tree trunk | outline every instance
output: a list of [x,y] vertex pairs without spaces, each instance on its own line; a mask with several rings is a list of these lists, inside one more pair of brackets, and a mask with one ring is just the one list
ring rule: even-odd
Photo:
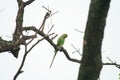
[[98,80],[100,73],[100,72],[102,68],[102,63],[101,48],[103,38],[104,34],[104,30],[106,22],[106,19],[109,8],[110,2],[112,0],[91,0],[90,8],[89,13],[88,19],[87,23],[84,37],[83,50],[83,54],[80,68],[79,69],[78,80]]

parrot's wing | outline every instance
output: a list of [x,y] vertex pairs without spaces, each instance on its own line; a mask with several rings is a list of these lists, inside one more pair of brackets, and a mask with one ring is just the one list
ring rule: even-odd
[[63,46],[65,38],[61,37],[60,37],[57,42],[57,46],[59,47]]

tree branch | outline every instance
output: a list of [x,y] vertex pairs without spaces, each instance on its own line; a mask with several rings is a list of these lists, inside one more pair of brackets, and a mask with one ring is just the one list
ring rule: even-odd
[[108,56],[107,59],[112,63],[103,63],[103,65],[111,65],[115,66],[120,69],[120,64],[116,64],[118,63],[112,61]]
[[24,6],[25,6],[30,4],[34,1],[36,0],[29,0],[27,1],[26,1]]
[[57,46],[52,40],[51,38],[50,40],[49,36],[46,36],[46,34],[44,32],[40,31],[33,26],[28,26],[30,27],[23,27],[23,30],[30,30],[34,31],[38,34],[45,38],[45,40],[46,40],[53,46],[56,51],[59,51],[63,52],[68,60],[71,60],[69,61],[80,63],[82,61],[75,59],[71,58],[68,53],[67,50],[65,50],[62,46],[61,50],[59,50]]
[[120,64],[114,63],[103,63],[103,65],[111,65],[115,66],[120,69]]
[[[66,49],[63,48],[63,47],[59,50],[57,46],[53,41],[53,39],[58,35],[56,35],[52,38],[48,37],[50,36],[54,34],[55,33],[50,33],[50,32],[53,28],[54,25],[52,25],[50,29],[49,29],[47,33],[44,33],[44,27],[46,20],[50,17],[51,13],[51,12],[49,9],[48,11],[45,15],[42,23],[39,28],[40,29],[36,29],[36,27],[32,26],[27,27],[23,27],[23,22],[24,12],[24,8],[27,7],[25,6],[30,4],[35,0],[29,0],[25,2],[24,2],[21,0],[17,0],[18,4],[18,12],[16,18],[16,25],[15,30],[13,34],[13,39],[11,41],[3,40],[0,36],[0,54],[1,52],[10,51],[17,59],[20,48],[20,45],[24,45],[25,47],[25,52],[23,58],[23,59],[20,66],[18,70],[14,76],[13,80],[16,80],[19,75],[23,72],[22,69],[23,68],[28,52],[29,54],[31,50],[41,41],[45,39],[46,40],[53,46],[55,50],[63,52],[68,60],[70,60],[70,61],[79,63],[82,62],[76,59],[71,58],[68,53]],[[30,47],[29,49],[27,48],[29,44],[30,43],[35,39],[37,34],[43,37],[43,38],[39,40]],[[24,31],[26,30],[27,31],[31,30],[29,31],[34,31],[35,33],[35,35],[24,35],[23,32]],[[27,43],[26,42],[27,40],[31,40],[30,39],[32,40]],[[53,15],[56,13],[52,14]]]
[[23,72],[22,69],[24,65],[27,55],[39,42],[43,40],[42,38],[41,40],[38,40],[28,51],[27,48],[27,44],[25,44],[25,54],[24,54],[22,62],[18,70],[13,79],[14,80],[16,80],[19,75]]
[[62,51],[65,55],[67,59],[73,62],[81,63],[81,61],[76,59],[71,58],[68,53],[67,50],[62,47],[60,51]]

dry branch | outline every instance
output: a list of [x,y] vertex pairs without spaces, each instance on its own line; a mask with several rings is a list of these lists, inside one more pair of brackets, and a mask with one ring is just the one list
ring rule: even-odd
[[109,63],[103,63],[103,65],[112,65],[120,69],[120,64],[116,64],[118,63],[112,61],[108,56],[107,59],[111,62]]
[[46,34],[44,32],[40,31],[33,26],[29,26],[31,27],[23,27],[23,30],[32,30],[36,32],[38,34],[45,38],[45,40],[46,40],[53,46],[56,51],[60,51],[63,52],[68,60],[71,60],[69,61],[80,63],[81,61],[76,59],[72,59],[69,55],[67,51],[68,50],[65,50],[62,46],[61,50],[59,50],[57,46],[52,40],[51,38],[50,40],[49,36],[46,36]]
[[[19,75],[23,72],[22,69],[23,67],[28,53],[30,53],[30,52],[40,41],[45,40],[53,46],[53,48],[57,51],[63,52],[68,60],[72,61],[73,62],[81,63],[81,61],[76,59],[71,58],[68,53],[66,49],[63,47],[62,46],[60,50],[55,43],[53,41],[54,37],[55,39],[57,35],[55,35],[55,36],[51,38],[49,37],[55,33],[50,33],[50,32],[53,28],[54,25],[52,25],[50,29],[49,29],[47,33],[44,33],[44,29],[46,20],[51,16],[57,13],[58,11],[52,14],[51,15],[51,11],[50,10],[43,6],[43,9],[44,7],[47,11],[48,10],[48,11],[45,15],[41,25],[40,26],[38,30],[35,26],[33,26],[23,27],[23,22],[24,12],[24,8],[28,5],[32,3],[32,2],[36,0],[29,0],[25,2],[24,2],[21,0],[17,0],[18,4],[18,9],[19,7],[18,12],[16,18],[16,25],[15,30],[13,34],[13,40],[9,41],[5,40],[0,37],[0,53],[8,51],[12,53],[14,56],[15,57],[16,57],[17,59],[20,48],[20,45],[24,45],[25,47],[25,52],[23,58],[23,59],[20,66],[18,70],[14,76],[14,79],[12,80],[16,80]],[[37,34],[40,36],[42,36],[42,39],[37,39],[39,40],[35,43],[28,49],[28,45],[36,38]],[[36,33],[33,35],[25,35],[24,36],[23,31],[33,31]],[[112,62],[113,63],[103,63],[103,65],[114,65],[118,68],[120,68],[120,65]],[[73,46],[74,49],[81,55],[78,49]],[[85,33],[76,29],[75,30],[80,32],[83,33]],[[26,42],[27,40],[31,40],[27,43]]]

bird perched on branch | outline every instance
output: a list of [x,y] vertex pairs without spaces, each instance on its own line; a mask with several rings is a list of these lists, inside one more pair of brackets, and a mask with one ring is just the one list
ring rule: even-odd
[[[57,46],[59,50],[63,45],[65,41],[65,38],[69,35],[66,34],[64,34],[60,36],[57,41]],[[55,50],[54,52],[55,52],[51,63],[49,68],[51,68],[52,65],[56,55],[58,51]]]

